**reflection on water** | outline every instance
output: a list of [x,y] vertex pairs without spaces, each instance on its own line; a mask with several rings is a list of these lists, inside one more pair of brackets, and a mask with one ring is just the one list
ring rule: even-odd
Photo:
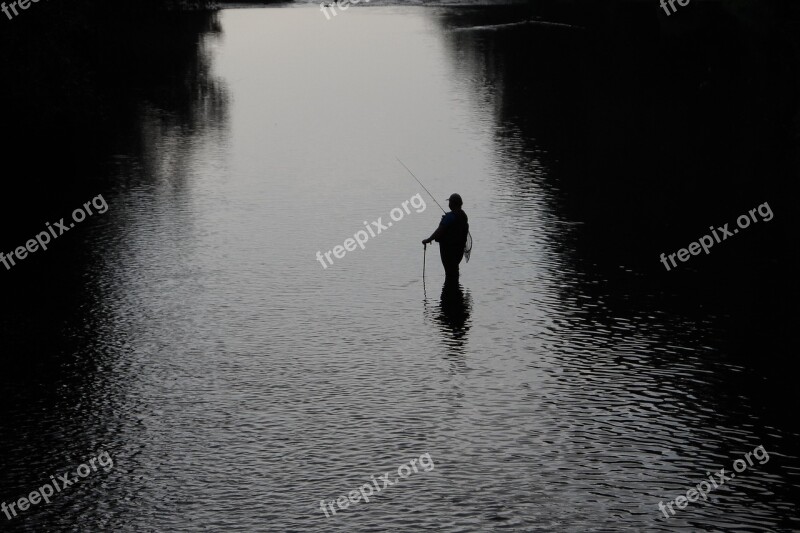
[[458,280],[446,278],[442,287],[439,305],[434,309],[430,309],[426,302],[426,317],[435,320],[441,332],[441,340],[452,355],[461,355],[465,353],[469,337],[471,308],[472,306],[471,297]]
[[[625,214],[615,186],[586,209],[581,185],[609,178],[587,149],[588,136],[567,136],[593,119],[614,129],[613,140],[635,142],[612,105],[588,104],[576,98],[588,80],[581,55],[595,44],[576,28],[512,23],[515,12],[387,7],[352,10],[328,23],[315,8],[240,9],[221,12],[219,39],[205,40],[190,108],[177,112],[168,99],[150,99],[139,108],[139,132],[114,158],[115,185],[105,192],[109,210],[4,285],[18,306],[1,312],[5,347],[17,359],[2,376],[0,501],[11,501],[104,448],[115,458],[114,471],[93,477],[14,521],[0,523],[12,530],[182,531],[401,531],[761,529],[797,528],[797,426],[767,393],[770,377],[730,348],[734,307],[695,280],[681,283],[655,275],[634,250],[618,257],[609,251],[648,232],[648,226],[618,238],[595,233],[595,215],[607,207],[611,219]],[[399,153],[437,196],[460,191],[477,246],[457,283],[446,283],[439,264],[420,277],[419,241],[439,219],[432,209],[416,214],[323,271],[314,256],[419,190],[393,158]],[[665,521],[657,507],[760,444],[773,458],[731,481],[731,487]],[[371,501],[326,518],[318,506],[425,452],[436,458],[436,470],[407,480]],[[533,69],[515,51],[528,49]]]

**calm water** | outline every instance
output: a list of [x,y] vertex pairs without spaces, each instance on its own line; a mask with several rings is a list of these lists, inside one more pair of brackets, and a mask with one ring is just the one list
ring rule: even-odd
[[[790,415],[776,412],[767,378],[730,353],[732,320],[718,300],[704,306],[696,290],[660,286],[657,256],[647,268],[624,260],[598,264],[585,251],[587,220],[566,204],[563,180],[576,170],[563,162],[571,153],[549,129],[547,109],[565,104],[547,61],[525,87],[509,79],[498,40],[508,31],[533,39],[542,58],[583,38],[580,29],[529,24],[507,26],[479,13],[464,18],[446,9],[383,7],[352,9],[328,22],[315,5],[295,8],[233,9],[219,13],[220,32],[203,36],[202,54],[210,69],[190,121],[179,120],[154,104],[141,109],[141,137],[113,157],[107,213],[93,217],[48,257],[54,278],[37,286],[40,295],[4,317],[4,331],[24,362],[4,383],[0,500],[13,501],[106,448],[115,461],[112,471],[96,474],[10,522],[0,515],[0,529],[36,531],[452,531],[771,530],[800,528],[797,517],[798,431]],[[452,191],[462,193],[475,245],[457,290],[443,293],[443,273],[436,248],[429,250],[423,286],[421,240],[435,228],[442,213],[396,160],[399,155],[442,202]],[[770,461],[753,467],[667,521],[656,504],[673,499],[760,444],[769,452]],[[332,500],[427,452],[436,466],[327,519],[319,500]],[[427,203],[324,270],[314,255],[338,245],[419,192]]]

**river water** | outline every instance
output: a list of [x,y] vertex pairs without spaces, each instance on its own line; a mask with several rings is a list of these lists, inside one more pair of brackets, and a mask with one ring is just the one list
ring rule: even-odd
[[[209,69],[189,118],[177,118],[154,104],[141,106],[141,134],[111,158],[106,212],[90,218],[51,258],[60,292],[42,309],[35,300],[4,316],[6,335],[29,362],[4,381],[0,499],[11,502],[106,449],[115,464],[9,521],[0,516],[2,528],[36,531],[453,531],[772,530],[797,528],[798,432],[783,399],[770,396],[770,375],[734,353],[736,322],[724,299],[703,300],[714,288],[678,287],[653,255],[646,266],[610,251],[592,255],[591,217],[569,200],[567,180],[587,170],[567,161],[586,146],[562,142],[578,113],[563,87],[576,81],[556,64],[556,50],[572,58],[586,37],[578,25],[555,26],[478,11],[469,15],[443,8],[385,6],[351,9],[328,21],[316,6],[222,10],[218,31],[201,36],[201,54]],[[474,241],[473,256],[461,269],[460,286],[446,288],[436,245],[428,249],[424,284],[422,240],[435,229],[442,212],[395,158],[407,163],[442,205],[453,191],[463,195]],[[665,519],[657,504],[674,499],[759,445],[770,454],[703,499]],[[434,464],[328,518],[319,503],[340,497],[426,453]],[[324,268],[315,254],[333,249],[380,217],[387,228]],[[521,76],[505,48],[526,39],[540,67]],[[705,228],[701,222],[675,240],[675,250]],[[410,199],[415,206],[392,219],[390,213]]]

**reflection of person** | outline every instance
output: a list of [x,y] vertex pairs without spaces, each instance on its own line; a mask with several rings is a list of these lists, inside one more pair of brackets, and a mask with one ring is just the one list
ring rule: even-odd
[[440,254],[447,278],[457,279],[459,275],[459,264],[463,258],[469,229],[468,218],[466,214],[462,209],[463,202],[460,194],[454,193],[449,198],[449,207],[451,211],[443,216],[439,226],[430,237],[421,242],[426,245],[435,240],[440,244]]
[[446,326],[454,339],[459,339],[465,336],[469,328],[468,323],[471,305],[468,297],[465,293],[462,286],[456,281],[451,279],[445,281],[442,290],[440,302],[440,309],[441,313],[440,318],[441,323]]
[[467,343],[469,330],[471,329],[471,310],[472,306],[471,297],[458,281],[453,278],[447,278],[443,285],[439,304],[433,308],[426,308],[426,316],[437,325],[441,335],[441,339],[451,355],[463,355]]

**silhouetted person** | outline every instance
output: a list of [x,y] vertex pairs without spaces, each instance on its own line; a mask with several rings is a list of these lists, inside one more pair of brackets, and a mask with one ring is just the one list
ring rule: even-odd
[[465,212],[461,209],[463,202],[460,194],[454,193],[448,198],[450,212],[443,215],[439,226],[430,237],[421,242],[426,245],[435,240],[440,244],[440,254],[447,278],[457,280],[459,276],[459,264],[463,258],[469,230],[468,218]]

